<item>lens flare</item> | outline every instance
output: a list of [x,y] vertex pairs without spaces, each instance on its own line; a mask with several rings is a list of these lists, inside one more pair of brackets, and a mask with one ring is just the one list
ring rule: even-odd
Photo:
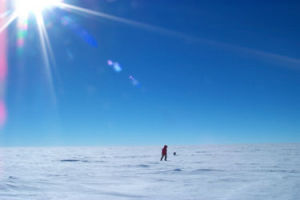
[[107,63],[110,67],[111,66],[113,65],[113,61],[112,60],[108,60]]
[[139,84],[139,82],[134,76],[130,75],[129,78],[130,79],[133,86],[138,86]]
[[[4,100],[5,89],[7,72],[7,60],[6,49],[7,37],[6,32],[5,30],[1,31],[0,29],[0,128],[1,128],[5,125],[6,119],[6,106]],[[1,0],[0,1],[1,4],[0,9],[0,13],[6,13],[6,8],[5,1]],[[5,19],[1,17],[0,20],[0,24],[5,24],[4,20]]]
[[27,18],[20,18],[18,21],[18,28],[17,39],[17,43],[18,53],[21,54],[22,54],[24,48],[25,40],[27,35],[28,27],[28,22]]
[[123,71],[122,70],[122,69],[119,63],[117,62],[111,61],[113,60],[109,60],[108,59],[107,64],[112,67],[114,71],[119,72]]
[[93,47],[98,47],[98,43],[95,38],[91,36],[88,32],[73,20],[69,17],[67,16],[65,16],[61,18],[61,22],[65,27],[69,28],[77,35],[88,44]]
[[[20,54],[24,53],[28,30],[29,16],[30,15],[34,17],[37,25],[39,40],[40,38],[41,53],[43,57],[44,65],[45,70],[53,99],[56,103],[56,98],[52,76],[52,64],[55,65],[55,61],[50,39],[48,35],[46,24],[44,18],[49,17],[45,11],[58,8],[67,12],[72,12],[96,16],[110,20],[127,24],[148,30],[157,31],[161,31],[153,26],[114,16],[66,3],[62,0],[12,0],[12,9],[7,12],[5,5],[6,0],[0,0],[0,68],[0,96],[1,106],[0,120],[5,121],[6,115],[6,111],[4,101],[4,97],[5,83],[7,71],[7,65],[6,61],[7,57],[6,53],[6,40],[7,42],[6,29],[16,20],[18,20],[17,25],[17,39],[16,43],[19,55]],[[89,33],[76,23],[70,17],[66,16],[61,18],[61,24],[71,29],[86,42],[92,46],[98,47],[97,41]],[[109,60],[108,65],[116,72],[120,73],[123,69],[119,63]],[[139,82],[132,76],[128,76],[134,86],[139,85]],[[54,12],[52,14],[56,16],[61,17]],[[71,59],[73,56],[69,53]]]
[[5,104],[3,100],[1,100],[0,103],[0,128],[3,127],[6,121],[6,108]]

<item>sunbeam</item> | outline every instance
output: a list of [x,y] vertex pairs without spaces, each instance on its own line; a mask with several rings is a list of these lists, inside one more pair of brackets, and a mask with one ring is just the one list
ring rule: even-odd
[[224,48],[235,51],[250,54],[256,57],[278,62],[279,64],[282,63],[286,66],[286,65],[290,68],[296,69],[300,69],[300,59],[293,58],[275,53],[267,52],[259,50],[241,46],[223,42],[192,36],[179,32],[164,28],[131,20],[126,19],[101,12],[99,12],[61,2],[57,4],[62,8],[80,12],[87,14],[96,16],[111,20],[117,22],[129,25],[146,30],[182,39],[193,42]]
[[[53,8],[60,8],[68,11],[72,11],[79,12],[107,19],[113,21],[125,24],[149,31],[150,31],[165,35],[170,36],[189,41],[233,50],[234,51],[242,52],[261,58],[273,61],[278,61],[278,63],[284,63],[285,67],[286,65],[298,68],[300,64],[300,60],[286,56],[245,47],[227,43],[197,37],[188,35],[184,33],[179,32],[160,27],[123,18],[81,7],[65,3],[63,0],[26,0],[28,1],[20,0],[14,0],[14,4],[15,10],[9,15],[7,20],[2,24],[0,26],[0,33],[8,27],[15,19],[27,17],[31,14],[35,17],[38,25],[39,35],[42,48],[42,52],[45,62],[48,73],[49,78],[52,79],[51,74],[51,68],[50,70],[51,63],[55,63],[55,58],[52,51],[50,39],[49,39],[46,28],[44,24],[43,13],[46,10]],[[0,17],[5,17],[5,11]]]
[[46,29],[44,23],[43,17],[41,13],[40,14],[36,14],[36,18],[38,26],[38,30],[40,39],[42,52],[44,60],[44,62],[47,74],[47,78],[49,83],[51,94],[54,101],[56,102],[56,97],[53,82],[52,78],[52,74],[50,65],[50,61],[48,53],[49,50],[51,56],[52,52],[52,51],[50,43]]
[[9,16],[7,21],[0,25],[0,33],[4,31],[11,23],[19,17],[17,13],[15,12],[14,12]]
[[[37,23],[38,31],[43,58],[51,91],[55,98],[55,92],[52,77],[52,73],[51,65],[55,63],[55,57],[52,50],[50,39],[47,32],[43,16],[44,11],[54,8],[57,8],[65,10],[69,12],[72,11],[91,15],[124,24],[132,26],[149,31],[181,39],[192,42],[199,43],[226,49],[240,53],[244,53],[257,57],[255,58],[265,59],[272,62],[276,61],[276,63],[285,66],[299,69],[300,61],[299,59],[293,58],[286,56],[241,46],[198,37],[179,32],[165,28],[127,19],[81,7],[66,3],[62,0],[13,0],[14,4],[14,10],[9,12],[2,10],[1,15],[0,34],[11,25],[14,20],[18,19],[22,20],[27,19],[29,15],[33,15]],[[18,45],[23,46],[25,38],[19,38]]]

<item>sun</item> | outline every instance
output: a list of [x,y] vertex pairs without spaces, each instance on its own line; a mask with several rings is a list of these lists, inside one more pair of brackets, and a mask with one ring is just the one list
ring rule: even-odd
[[[55,89],[52,80],[52,68],[55,63],[55,57],[51,45],[51,41],[48,34],[48,31],[52,26],[46,26],[45,20],[50,16],[44,11],[52,10],[51,15],[55,15],[57,10],[63,10],[67,12],[71,12],[99,17],[113,21],[137,27],[148,30],[156,31],[170,34],[170,32],[160,28],[153,26],[111,15],[83,7],[77,6],[70,3],[65,3],[69,0],[0,0],[0,36],[12,24],[16,21],[17,33],[17,38],[16,45],[18,53],[22,54],[25,48],[27,32],[29,28],[28,24],[32,22],[36,24],[37,32],[37,37],[39,37],[42,57],[47,76],[47,78],[54,101],[55,101]],[[131,75],[130,79],[134,85],[138,85],[138,81]],[[84,33],[86,38],[86,30],[79,30],[80,33]],[[115,65],[116,71],[120,71],[118,64]],[[8,4],[10,9],[6,5],[6,1],[12,1]],[[65,26],[74,26],[71,24],[61,24]],[[63,17],[60,19],[63,21]]]
[[30,14],[40,14],[46,9],[48,9],[54,7],[58,5],[63,1],[61,0],[15,0],[14,5],[18,16],[22,16]]

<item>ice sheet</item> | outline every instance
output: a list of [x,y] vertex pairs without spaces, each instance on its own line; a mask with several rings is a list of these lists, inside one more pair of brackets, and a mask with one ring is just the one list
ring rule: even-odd
[[[130,199],[169,200],[280,200],[300,200],[300,144],[260,144],[258,145],[210,145],[188,146],[169,146],[168,153],[168,162],[160,161],[160,155],[161,147],[157,146],[125,147],[63,147],[56,148],[52,147],[38,148],[0,148],[0,200],[96,200],[105,199],[109,200]],[[175,150],[177,155],[173,156]]]

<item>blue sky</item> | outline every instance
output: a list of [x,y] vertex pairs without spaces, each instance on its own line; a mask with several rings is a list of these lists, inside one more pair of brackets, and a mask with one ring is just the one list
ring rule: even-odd
[[[193,0],[181,1],[167,0],[163,1],[131,0],[118,1],[91,0],[85,1],[67,1],[75,5],[142,23],[149,24],[145,26],[137,26],[89,15],[55,9],[44,13],[44,18],[56,62],[51,62],[51,83],[43,60],[37,28],[34,17],[30,17],[27,36],[22,53],[18,52],[16,45],[16,25],[12,24],[8,30],[8,74],[5,99],[7,110],[7,119],[0,136],[1,145],[8,146],[77,145],[131,145],[174,144],[300,142],[300,72],[299,37],[300,3],[291,1],[251,1],[247,2],[235,1],[199,1]],[[116,72],[107,63],[108,59],[119,63],[122,68],[122,72]],[[134,85],[128,76],[133,76],[140,84]],[[62,19],[69,19],[69,25],[62,24]]]

